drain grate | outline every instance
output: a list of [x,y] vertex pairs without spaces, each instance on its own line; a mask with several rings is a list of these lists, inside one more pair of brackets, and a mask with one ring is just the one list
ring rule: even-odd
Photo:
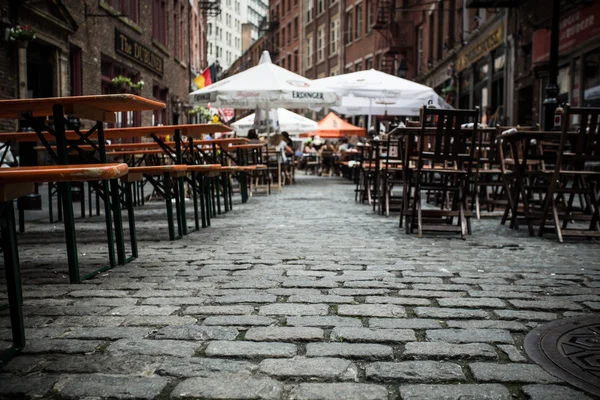
[[525,338],[524,347],[531,359],[547,371],[554,375],[579,388],[600,397],[600,315],[589,315],[559,320],[540,326],[530,332]]

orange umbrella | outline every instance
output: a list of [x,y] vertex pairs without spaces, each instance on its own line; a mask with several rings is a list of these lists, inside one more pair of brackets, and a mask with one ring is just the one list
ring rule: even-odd
[[366,136],[366,129],[364,128],[357,127],[345,121],[331,111],[327,116],[318,123],[318,129],[313,132],[301,134],[300,137],[318,136],[324,139],[338,139],[347,136]]

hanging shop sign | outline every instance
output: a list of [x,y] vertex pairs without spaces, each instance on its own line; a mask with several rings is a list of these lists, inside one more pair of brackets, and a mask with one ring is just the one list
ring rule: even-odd
[[456,71],[459,72],[476,62],[488,54],[497,47],[504,43],[504,24],[501,22],[497,25],[483,34],[459,53],[457,58]]
[[[559,29],[559,55],[600,35],[600,2],[597,1],[587,6],[584,6],[573,12],[561,17]],[[538,29],[533,34],[532,53],[533,63],[539,63],[548,61],[549,57],[551,40],[551,33],[549,29]]]
[[115,49],[116,53],[120,54],[140,64],[159,75],[162,76],[164,71],[164,59],[145,46],[142,45],[133,39],[116,29],[115,32]]

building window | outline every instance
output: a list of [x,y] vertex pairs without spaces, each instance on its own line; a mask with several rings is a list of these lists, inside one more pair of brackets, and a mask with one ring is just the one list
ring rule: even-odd
[[355,35],[355,39],[357,39],[361,37],[362,31],[362,21],[363,17],[362,8],[362,4],[357,4],[355,7],[355,11],[356,25],[355,23],[356,28]]
[[292,70],[292,54],[288,54],[287,59],[287,63],[289,71],[290,70]]
[[69,56],[70,70],[71,96],[80,96],[83,94],[82,85],[82,56],[81,49],[73,46],[71,46]]
[[[167,109],[160,109],[158,110],[154,110],[153,116],[153,120],[152,122],[153,126],[159,126],[164,125],[168,123],[167,118]],[[166,104],[168,97],[168,89],[159,87],[156,83],[153,87],[153,97],[157,100],[162,102]]]
[[365,60],[365,70],[369,70],[373,68],[373,59],[371,58],[369,58]]
[[325,11],[325,1],[323,0],[317,0],[317,15],[319,15]]
[[291,42],[292,28],[291,21],[287,26],[287,43],[290,44]]
[[330,23],[330,55],[336,54],[338,49],[339,37],[339,18],[334,20]]
[[294,50],[294,72],[299,73],[300,73],[299,68],[299,63],[298,50]]
[[357,62],[355,65],[355,71],[361,71],[362,69],[362,62]]
[[319,62],[323,61],[324,57],[325,45],[325,26],[320,26],[318,30],[317,39],[317,62]]
[[345,28],[346,32],[346,36],[345,40],[346,44],[350,44],[352,42],[353,36],[352,30],[353,26],[353,11],[351,8],[346,14]]
[[[111,94],[120,93],[112,82],[113,77],[122,76],[132,79],[132,82],[138,82],[141,78],[139,72],[115,61],[107,57],[101,56],[101,94]],[[119,128],[137,126],[141,125],[141,111],[133,112],[129,112],[120,112],[116,113],[117,124],[107,124],[110,128],[115,127]],[[72,70],[74,69],[72,65]]]
[[306,67],[308,68],[312,66],[312,54],[313,40],[312,35],[311,35],[306,38],[306,57],[305,55],[306,61]]
[[432,12],[429,16],[429,24],[428,28],[429,32],[429,37],[428,60],[427,59],[428,68],[431,68],[433,65],[433,60],[434,38],[434,15]]
[[138,0],[104,0],[104,2],[120,13],[122,16],[126,16],[128,18],[132,21],[136,23],[138,22]]
[[172,24],[173,32],[173,43],[174,57],[181,59],[180,50],[180,37],[179,39],[180,34],[179,29],[180,29],[178,13],[177,14],[178,4],[178,0],[173,0],[173,26]]
[[208,35],[212,35],[212,23],[208,23]]
[[285,57],[283,57],[280,61],[280,66],[283,68],[285,68]]
[[166,45],[166,4],[165,0],[153,0],[153,4],[152,9],[153,16],[152,37],[157,41],[163,45]]
[[305,0],[307,1],[306,22],[308,23],[312,21],[313,13],[313,0]]
[[366,16],[366,31],[367,33],[371,32],[373,24],[374,24],[373,17],[373,4],[372,0],[365,0]]
[[285,44],[286,38],[285,31],[285,27],[286,26],[282,27],[280,34],[281,34],[281,38],[280,40],[281,46],[284,46]]
[[298,17],[295,17],[294,20],[294,38],[297,38],[298,36]]
[[443,33],[444,27],[444,5],[443,1],[438,3],[439,11],[438,16],[437,39],[437,60],[441,60],[443,56],[443,51],[444,37]]

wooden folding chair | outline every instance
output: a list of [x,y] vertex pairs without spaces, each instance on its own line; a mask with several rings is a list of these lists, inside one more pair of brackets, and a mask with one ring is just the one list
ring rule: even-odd
[[[600,211],[598,193],[598,185],[600,178],[600,108],[571,108],[566,104],[559,147],[556,156],[556,161],[549,182],[545,198],[538,231],[538,235],[542,236],[548,228],[556,233],[559,242],[563,242],[563,237],[567,236],[588,237],[600,238],[600,234],[598,225],[600,221]],[[588,227],[578,226],[570,229],[567,227],[578,221],[582,222]],[[548,218],[553,221],[554,226],[546,226]]]
[[[458,232],[464,240],[471,233],[470,224],[471,213],[468,207],[468,200],[470,196],[469,184],[472,177],[474,161],[474,153],[478,129],[479,110],[455,110],[437,109],[421,107],[421,128],[416,146],[418,156],[414,166],[410,166],[410,160],[406,160],[405,167],[413,169],[404,188],[412,206],[409,210],[407,201],[405,208],[407,219],[407,232],[413,232],[417,228],[418,236],[422,237],[423,231]],[[439,209],[423,209],[422,198],[422,191],[430,191],[440,199]],[[473,122],[472,128],[462,128],[462,124]],[[425,128],[429,124],[435,125],[434,129]],[[457,218],[457,224],[453,225],[453,219]],[[414,146],[410,138],[407,142]],[[411,154],[410,148],[406,154]]]

